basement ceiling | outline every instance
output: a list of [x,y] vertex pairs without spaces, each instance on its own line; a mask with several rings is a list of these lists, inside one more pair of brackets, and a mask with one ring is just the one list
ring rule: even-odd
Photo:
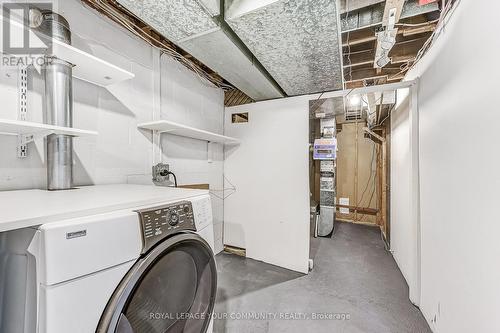
[[236,88],[226,92],[226,105],[235,105],[262,100],[343,89],[344,83],[348,88],[399,81],[435,28],[439,12],[439,1],[420,6],[418,0],[390,0],[403,3],[401,19],[397,24],[396,42],[389,54],[390,62],[382,68],[376,68],[377,35],[380,31],[387,2],[383,0],[154,0],[82,0],[117,22],[123,24],[112,15],[102,10],[104,4],[114,8],[129,21],[139,26],[139,33],[162,45],[169,44],[182,55],[184,60],[203,70],[216,85],[229,83]]
[[246,94],[255,100],[261,100],[312,93],[328,90],[342,89],[342,61],[340,41],[340,24],[336,0],[227,0],[225,4],[226,14],[223,18],[220,12],[220,1],[212,0],[190,0],[178,1],[170,0],[152,1],[117,0],[124,7],[171,41],[191,54]]
[[[373,0],[373,5],[356,9],[342,15],[343,64],[346,87],[350,88],[396,82],[401,81],[415,59],[417,54],[431,35],[436,27],[436,21],[439,17],[439,1],[419,6],[419,0],[405,0],[400,20],[397,24],[396,42],[389,54],[390,62],[382,68],[374,68],[377,45],[377,33],[381,28],[386,2]],[[350,7],[358,2],[349,0]],[[365,3],[370,0],[358,0]]]
[[[342,27],[341,26],[342,32],[351,31],[368,27],[377,26],[381,24],[384,16],[385,5],[385,1],[377,1],[373,0],[372,2],[376,2],[374,5],[350,10],[348,13],[344,12],[341,17]],[[436,11],[438,7],[437,3],[431,3],[424,5],[419,5],[419,0],[406,0],[403,6],[401,16],[401,20]],[[364,0],[359,0],[365,2]]]

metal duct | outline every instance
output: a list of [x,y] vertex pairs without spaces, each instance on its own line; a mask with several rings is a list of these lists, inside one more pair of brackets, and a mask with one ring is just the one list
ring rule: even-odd
[[254,100],[263,100],[283,97],[284,95],[273,79],[260,65],[250,52],[246,48],[225,26],[223,21],[218,20],[220,13],[220,0],[186,0],[182,1],[166,0],[144,0],[140,1],[130,0],[117,0],[120,4],[178,46],[185,50],[209,67]]
[[355,1],[349,0],[339,0],[340,6],[340,14],[343,14],[349,11],[349,12],[353,11],[376,4],[383,2],[385,2],[385,0],[359,0]]
[[199,0],[201,5],[204,6],[207,11],[213,16],[218,16],[220,13],[220,1],[222,0]]
[[[53,125],[67,127],[72,127],[73,123],[72,69],[73,65],[65,61],[48,56],[48,60],[42,68],[42,73],[45,83],[45,107],[46,123]],[[51,134],[47,138],[47,186],[48,190],[63,190],[72,188],[73,166],[73,147],[72,136]],[[67,44],[71,44],[71,34],[68,22],[61,16],[52,12],[47,11],[43,11],[41,23],[38,30],[44,34]]]
[[336,1],[332,0],[227,0],[225,19],[229,25],[288,95],[297,95],[342,89],[343,84],[342,69],[342,61],[339,18]]

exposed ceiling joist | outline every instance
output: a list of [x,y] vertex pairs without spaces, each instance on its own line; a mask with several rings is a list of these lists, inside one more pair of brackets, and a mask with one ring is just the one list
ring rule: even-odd
[[[383,23],[386,5],[382,2],[380,2],[372,6],[363,8],[345,13],[341,15],[341,28],[343,33],[355,31],[369,27],[379,26]],[[438,11],[439,7],[437,3],[431,3],[424,5],[419,5],[418,0],[406,0],[401,10],[399,20],[406,19],[421,15]]]
[[229,90],[225,92],[225,96],[224,105],[228,107],[252,103],[254,101],[249,97],[244,94],[244,93],[237,89],[232,89],[234,90]]
[[[428,36],[427,36],[401,41],[396,43],[390,54],[392,64],[404,63],[413,60],[420,49],[428,38]],[[373,65],[375,53],[372,47],[351,53],[349,59],[344,54],[344,68],[353,67],[357,67],[367,65]]]
[[[343,41],[343,47],[352,47],[358,45],[376,41],[377,39],[376,35],[373,34],[373,30],[369,29],[366,29],[355,32],[351,32],[348,41],[346,40]],[[431,32],[435,30],[436,26],[436,22],[426,22],[419,26],[404,26],[398,29],[398,35],[401,35],[405,37],[420,34]]]
[[383,78],[387,77],[388,81],[392,76],[396,76],[402,69],[398,66],[389,66],[382,69],[370,68],[365,68],[354,70],[350,72],[345,72],[346,78],[349,82],[356,81],[371,80]]

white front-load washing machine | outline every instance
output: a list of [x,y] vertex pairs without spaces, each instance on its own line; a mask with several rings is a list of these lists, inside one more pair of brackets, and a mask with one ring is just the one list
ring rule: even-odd
[[[0,258],[3,270],[1,294],[3,301],[0,310],[4,319],[2,333],[174,333],[178,332],[195,333],[212,331],[212,316],[216,294],[217,280],[213,250],[214,242],[211,203],[209,194],[174,201],[64,220],[4,233]],[[24,251],[27,269],[25,276],[12,269],[23,265],[9,265],[9,258],[19,257]]]

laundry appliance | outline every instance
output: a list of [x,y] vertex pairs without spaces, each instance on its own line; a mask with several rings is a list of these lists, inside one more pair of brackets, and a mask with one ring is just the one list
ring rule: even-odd
[[178,332],[195,333],[212,331],[212,318],[217,284],[211,202],[208,194],[204,191],[176,190],[172,189],[164,202],[138,206],[60,220],[31,227],[0,233],[0,331],[7,333],[174,333]]

